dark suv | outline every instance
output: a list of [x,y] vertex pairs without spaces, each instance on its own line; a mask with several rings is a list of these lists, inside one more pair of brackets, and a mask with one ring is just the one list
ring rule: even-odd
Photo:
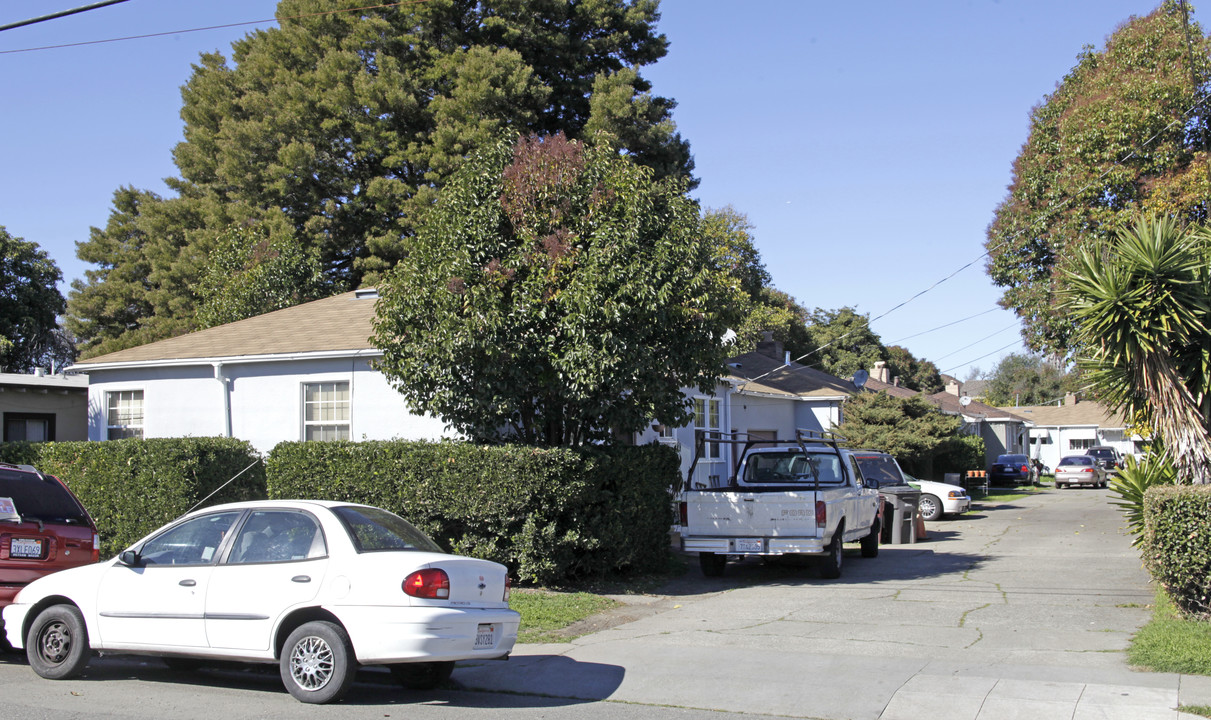
[[[74,494],[58,478],[41,473],[31,466],[0,463],[0,609],[10,604],[18,591],[33,580],[64,569],[99,561],[100,539],[94,521]],[[0,647],[5,645],[2,624],[0,620]]]
[[1096,462],[1108,472],[1114,471],[1122,466],[1122,462],[1121,457],[1116,449],[1110,446],[1095,446],[1088,449],[1085,454],[1095,458]]

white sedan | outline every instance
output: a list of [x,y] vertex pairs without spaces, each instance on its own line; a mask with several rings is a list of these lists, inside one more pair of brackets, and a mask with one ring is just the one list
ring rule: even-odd
[[351,685],[359,665],[388,665],[405,687],[432,688],[449,677],[456,660],[507,657],[516,642],[520,616],[508,607],[509,583],[505,566],[493,562],[447,554],[416,528],[390,512],[370,506],[322,501],[258,501],[217,506],[190,513],[149,535],[113,560],[59,572],[30,583],[2,613],[11,646],[25,649],[32,669],[43,678],[66,679],[82,673],[93,651],[161,656],[172,666],[193,667],[208,659],[277,664],[288,691],[302,702],[323,703],[340,699]]
[[918,504],[919,513],[922,519],[929,521],[942,519],[946,515],[957,515],[966,512],[970,509],[971,500],[964,488],[951,484],[918,479],[910,476],[906,476],[907,481],[921,490],[921,494]]

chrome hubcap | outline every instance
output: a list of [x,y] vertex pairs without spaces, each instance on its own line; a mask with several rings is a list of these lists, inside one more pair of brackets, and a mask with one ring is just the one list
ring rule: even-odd
[[295,645],[291,653],[290,662],[290,674],[299,687],[312,691],[321,689],[329,682],[333,675],[334,669],[333,653],[328,644],[320,638],[314,636],[305,638]]

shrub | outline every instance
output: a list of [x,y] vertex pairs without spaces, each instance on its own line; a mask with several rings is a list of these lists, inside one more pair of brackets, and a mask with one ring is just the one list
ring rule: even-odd
[[452,442],[295,442],[278,444],[267,459],[270,497],[302,497],[366,503],[389,509],[407,518],[449,551],[502,562],[523,582],[544,583],[620,570],[646,568],[663,563],[667,555],[671,487],[677,479],[677,453],[655,446],[576,451],[564,448],[543,449],[521,446],[484,446]]
[[1173,486],[1158,485],[1147,490],[1144,496],[1144,531],[1142,545],[1145,564],[1152,576],[1167,592],[1178,609],[1187,615],[1206,618],[1211,612],[1211,533],[1211,485]]
[[985,443],[982,437],[975,435],[963,435],[947,439],[935,453],[933,460],[933,471],[936,477],[940,477],[947,473],[957,473],[964,474],[970,470],[980,470],[984,469],[986,461]]
[[[97,523],[102,542],[102,557],[115,554],[158,527],[186,512],[259,458],[248,442],[223,438],[165,438],[139,440],[135,439],[100,442],[54,442],[36,444],[37,456],[32,463],[41,471],[61,478],[79,498]],[[238,479],[210,498],[208,504],[265,497],[265,476],[262,464],[258,462]]]
[[1166,452],[1165,454],[1150,454],[1140,461],[1131,456],[1125,457],[1124,465],[1110,482],[1110,489],[1120,497],[1111,503],[1120,508],[1126,517],[1129,530],[1136,536],[1132,545],[1139,545],[1143,538],[1144,530],[1144,500],[1146,492],[1150,487],[1161,485],[1173,485],[1176,481],[1176,469]]

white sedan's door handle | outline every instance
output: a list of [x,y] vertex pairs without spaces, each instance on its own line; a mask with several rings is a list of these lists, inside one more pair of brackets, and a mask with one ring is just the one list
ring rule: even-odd
[[184,579],[179,582],[179,585],[186,587],[192,587],[196,586],[196,581],[192,579]]
[[292,582],[301,583],[309,583],[312,579],[306,575],[298,575],[291,578]]

